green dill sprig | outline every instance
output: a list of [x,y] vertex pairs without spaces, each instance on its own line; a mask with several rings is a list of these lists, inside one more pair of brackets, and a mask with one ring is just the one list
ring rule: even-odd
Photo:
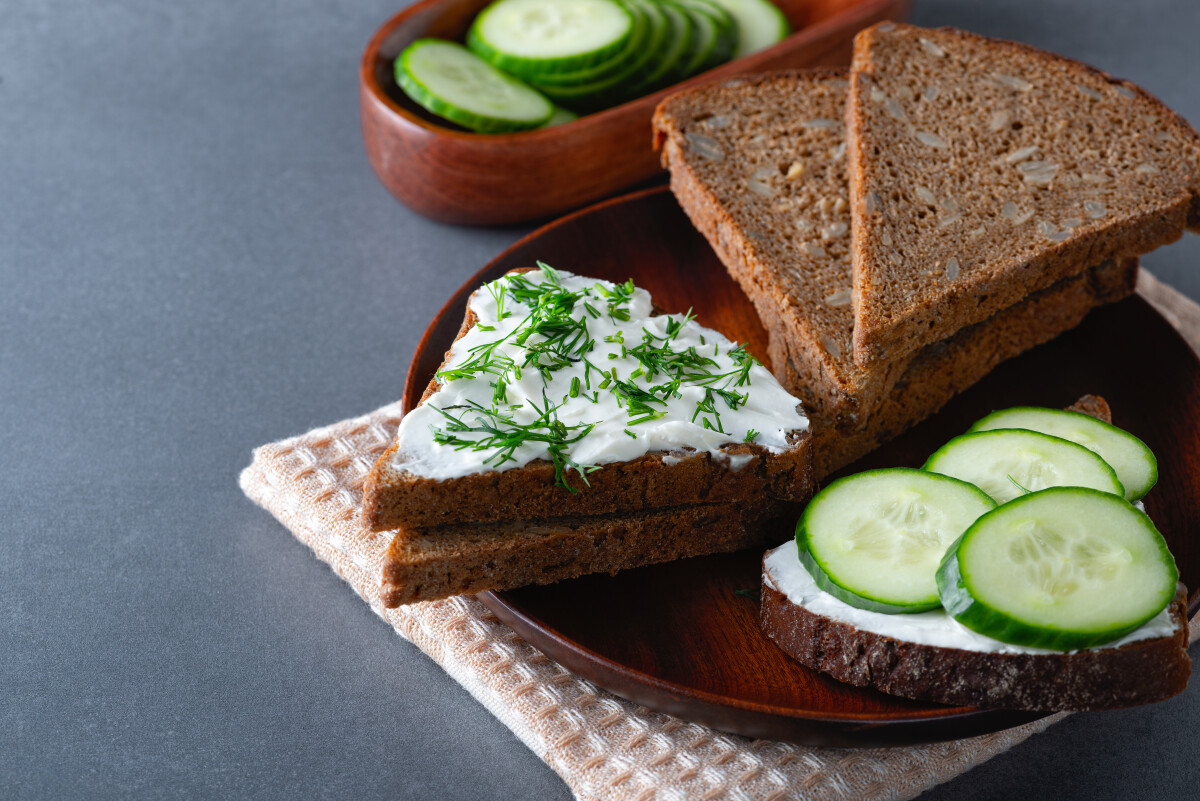
[[[587,474],[600,468],[595,465],[583,465],[573,460],[567,453],[567,447],[585,437],[594,428],[594,424],[587,423],[570,426],[558,420],[557,411],[561,406],[553,405],[543,394],[543,404],[540,408],[532,399],[528,403],[539,415],[530,423],[518,423],[513,417],[471,401],[464,404],[444,408],[433,406],[445,419],[447,424],[443,428],[431,427],[434,440],[437,444],[450,446],[458,450],[493,451],[482,463],[497,469],[508,461],[515,461],[514,452],[528,442],[540,442],[546,445],[555,470],[555,483],[573,493],[578,491],[567,479],[567,470],[575,470],[587,486]],[[462,434],[483,435],[478,437],[463,437]],[[456,416],[451,410],[464,409]]]

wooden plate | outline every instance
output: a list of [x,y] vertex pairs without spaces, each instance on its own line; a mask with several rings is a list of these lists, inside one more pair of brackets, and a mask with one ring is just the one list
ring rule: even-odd
[[[1038,713],[982,711],[913,702],[838,683],[789,659],[758,630],[756,601],[736,593],[760,586],[760,551],[706,557],[502,593],[483,593],[481,599],[521,636],[570,669],[630,700],[723,730],[753,736],[841,747],[923,742],[974,735],[1037,719]],[[1174,329],[1138,296],[1095,311],[1078,328],[1000,367],[933,418],[846,470],[898,465],[919,466],[930,452],[992,409],[1021,404],[1062,407],[1089,391],[1107,397],[1117,423],[1141,437],[1158,455],[1161,478],[1144,503],[1169,543],[1190,594],[1190,614],[1200,606],[1200,541],[1196,536],[1200,499],[1200,362]],[[468,295],[482,282],[539,260],[569,271],[615,280],[635,279],[666,311],[696,310],[701,322],[745,343],[761,359],[765,354],[766,335],[751,305],[664,188],[605,202],[546,226],[517,243],[474,276],[439,312],[417,349],[406,381],[405,404],[410,409],[419,399],[459,327]]]
[[514,134],[479,134],[468,132],[427,113],[395,86],[392,61],[410,43],[425,36],[462,40],[473,17],[489,0],[422,0],[387,21],[372,38],[363,55],[359,75],[361,120],[366,151],[372,167],[390,193],[419,213],[444,222],[464,224],[501,224],[544,218],[624,190],[660,171],[658,159],[651,146],[651,116],[658,102],[670,92],[697,84],[727,79],[739,73],[848,64],[853,36],[861,29],[884,19],[905,19],[912,0],[776,0],[796,32],[773,47],[722,66],[664,90],[555,128]]

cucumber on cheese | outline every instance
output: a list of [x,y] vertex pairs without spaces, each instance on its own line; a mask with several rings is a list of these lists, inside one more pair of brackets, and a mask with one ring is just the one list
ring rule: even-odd
[[961,479],[979,487],[997,502],[1003,504],[1027,492],[1054,486],[1084,486],[1124,497],[1124,489],[1112,467],[1092,451],[1067,440],[1028,430],[1012,429],[994,429],[986,431],[965,434],[951,440],[928,459],[922,469]]
[[800,560],[820,588],[848,604],[876,612],[905,613],[926,611],[940,606],[935,574],[946,550],[979,517],[995,507],[995,502],[975,486],[950,477],[908,468],[895,468],[869,471],[839,479],[818,493],[806,508],[797,525],[796,538]]
[[1156,483],[1158,475],[1156,458],[1149,448],[1137,437],[1117,427],[1088,415],[1072,411],[1034,407],[1015,407],[994,412],[972,425],[971,432],[999,429],[1026,429],[1072,441],[1096,453],[1112,467],[1124,488],[1126,499],[1132,501],[1142,498]]
[[477,132],[509,132],[536,128],[549,121],[555,110],[549,100],[527,85],[495,68],[458,44],[438,39],[420,39],[408,46],[395,61],[395,77],[398,84],[409,97],[432,113]]
[[1163,538],[1148,517],[1119,495],[1080,487],[1054,487],[1027,495],[996,508],[975,521],[946,555],[936,575],[941,602],[948,613],[966,627],[1002,642],[1060,650],[1083,649],[1110,642],[1140,627],[1166,607],[1175,594],[1179,573]]

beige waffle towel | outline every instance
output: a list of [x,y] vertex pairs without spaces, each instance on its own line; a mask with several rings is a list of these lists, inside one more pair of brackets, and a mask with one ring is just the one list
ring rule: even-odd
[[[429,655],[564,779],[578,798],[587,800],[674,801],[722,799],[893,799],[908,799],[1008,749],[1064,717],[1058,714],[1015,729],[969,739],[923,746],[862,750],[817,748],[730,735],[655,712],[618,697],[573,674],[520,639],[477,600],[466,596],[385,610],[378,601],[380,569],[391,535],[364,531],[358,524],[364,478],[379,455],[391,442],[401,415],[398,402],[363,416],[258,448],[240,479],[242,489],[304,542],[405,638]],[[1143,271],[1139,289],[1200,351],[1200,307]],[[1192,640],[1200,636],[1200,616],[1192,622]]]

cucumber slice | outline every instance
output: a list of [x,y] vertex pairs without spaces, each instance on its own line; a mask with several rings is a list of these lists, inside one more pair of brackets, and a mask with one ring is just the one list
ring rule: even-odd
[[684,71],[692,46],[694,27],[690,16],[681,8],[670,0],[659,0],[658,5],[669,21],[670,27],[663,58],[653,73],[647,76],[646,85],[647,92],[672,84],[686,76]]
[[632,14],[645,20],[645,24],[639,25],[639,38],[635,47],[635,55],[622,66],[620,70],[597,81],[571,86],[559,86],[534,83],[534,87],[556,102],[573,110],[581,112],[595,111],[623,101],[625,91],[629,84],[637,80],[641,70],[660,47],[667,34],[665,17],[658,18],[662,25],[655,25],[639,0],[622,0]]
[[989,414],[974,424],[969,431],[982,431],[1000,428],[1027,429],[1069,440],[1083,446],[1096,453],[1111,466],[1125,489],[1125,499],[1132,501],[1142,498],[1156,483],[1158,476],[1157,462],[1153,453],[1140,439],[1121,429],[1085,414],[1064,410],[1033,407],[1014,407]]
[[1124,497],[1124,489],[1114,471],[1104,460],[1088,449],[1067,440],[1027,430],[995,429],[988,431],[964,434],[951,440],[928,459],[923,469],[964,480],[977,486],[1002,505],[1023,494],[1054,486],[1076,486],[1092,488]]
[[680,79],[689,77],[703,70],[712,57],[719,43],[720,34],[718,24],[713,17],[691,7],[684,0],[680,0],[674,4],[690,18],[692,28],[691,47],[683,63]]
[[1007,643],[1063,650],[1087,648],[1112,641],[1134,630],[1164,609],[1174,596],[1179,573],[1164,540],[1148,517],[1119,496],[1090,489],[1060,487],[1043,490],[1005,504],[979,518],[946,555],[937,575],[940,596],[946,611],[963,625],[979,633]]
[[630,62],[641,58],[646,44],[650,20],[641,7],[636,7],[625,0],[614,0],[624,6],[630,14],[633,21],[633,27],[624,47],[602,62],[572,71],[542,72],[521,76],[532,84],[569,87],[600,82],[618,73],[627,73]]
[[935,575],[947,549],[979,517],[995,507],[995,502],[975,486],[952,478],[909,468],[871,470],[834,481],[813,498],[798,521],[796,536],[800,560],[820,588],[850,605],[882,613],[905,613],[926,611],[940,606]]
[[524,79],[553,72],[574,72],[604,62],[624,48],[633,33],[634,21],[626,7],[615,0],[496,0],[478,15],[468,33],[467,41],[470,48],[495,66]]
[[649,21],[651,32],[647,46],[648,56],[640,66],[621,87],[621,101],[633,99],[647,93],[665,70],[664,65],[676,45],[674,37],[675,29],[672,20],[657,0],[624,0],[631,5],[639,7]]
[[727,10],[737,23],[738,35],[732,58],[738,58],[765,49],[786,38],[791,32],[790,24],[780,8],[768,0],[711,0]]
[[405,93],[417,103],[437,115],[477,132],[507,132],[536,128],[549,120],[555,108],[547,99],[529,86],[491,66],[459,44],[436,39],[420,39],[408,46],[394,62],[396,81]]
[[676,0],[693,14],[708,17],[716,26],[716,37],[712,48],[702,62],[696,67],[695,72],[702,72],[720,65],[730,59],[736,46],[738,34],[736,21],[726,9],[711,0]]

